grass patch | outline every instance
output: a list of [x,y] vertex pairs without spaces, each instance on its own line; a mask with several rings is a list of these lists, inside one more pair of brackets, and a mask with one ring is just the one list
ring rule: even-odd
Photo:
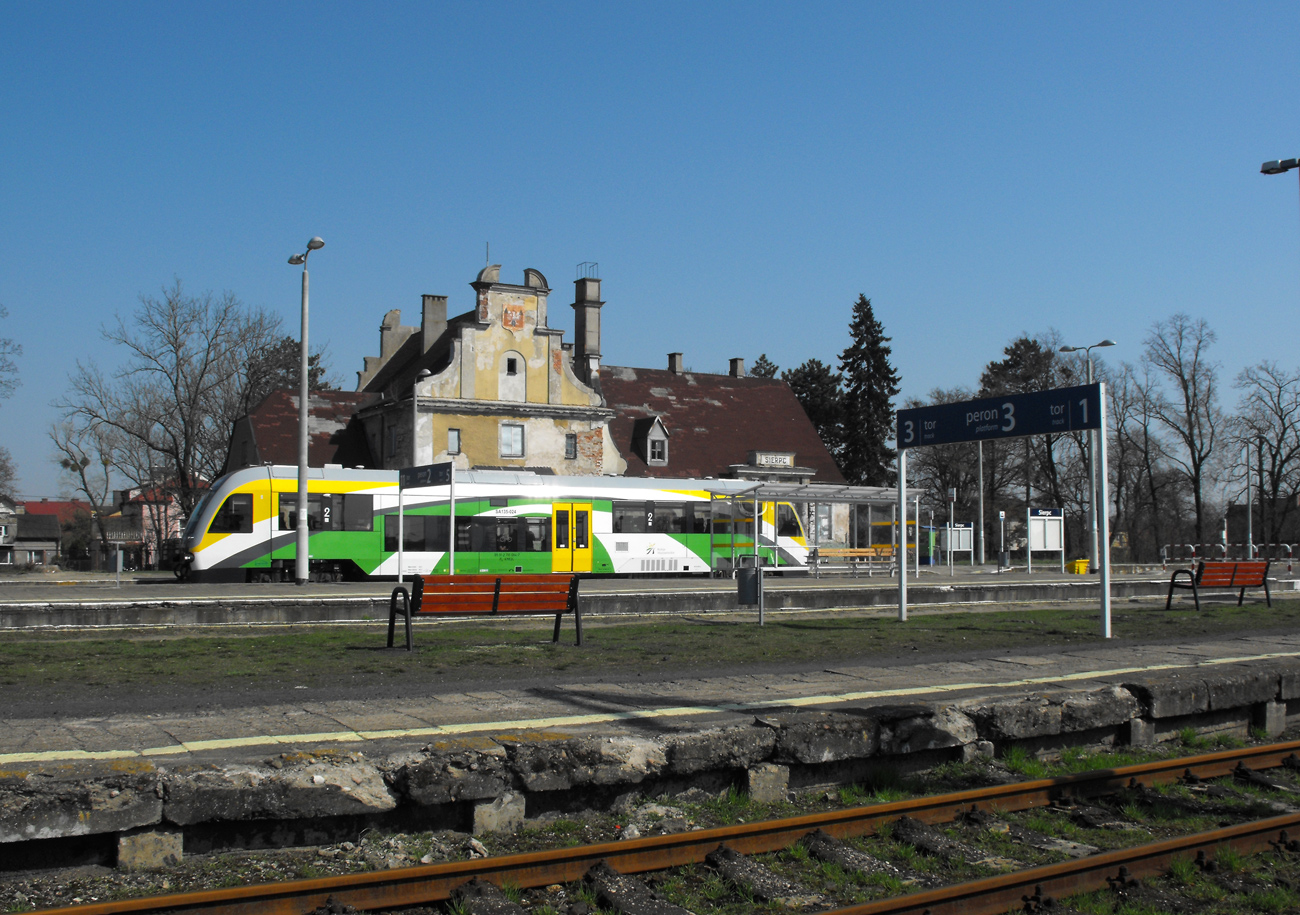
[[[903,625],[892,619],[848,613],[770,619],[762,629],[745,617],[609,620],[587,619],[585,647],[551,643],[549,619],[444,625],[416,624],[416,652],[384,650],[384,624],[338,627],[326,625],[240,630],[178,630],[114,633],[111,638],[80,632],[17,630],[0,633],[0,699],[39,693],[46,698],[83,693],[87,687],[145,695],[187,690],[234,691],[272,687],[401,687],[475,680],[599,674],[637,670],[650,675],[688,669],[735,669],[753,665],[818,663],[875,658],[918,659],[932,653],[1031,650],[1098,642],[1095,607],[1020,607],[975,613],[965,610],[919,616]],[[1300,601],[1276,601],[1273,609],[1231,605],[1208,607],[1200,614],[1140,608],[1114,614],[1115,632],[1126,640],[1185,638],[1300,626]],[[1227,740],[1207,739],[1189,732],[1183,742],[1194,748],[1230,745]]]

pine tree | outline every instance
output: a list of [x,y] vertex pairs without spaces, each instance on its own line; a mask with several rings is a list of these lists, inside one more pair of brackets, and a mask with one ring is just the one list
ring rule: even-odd
[[750,374],[757,377],[772,378],[776,377],[779,369],[778,365],[768,359],[765,353],[762,353],[754,363]]
[[840,355],[840,373],[843,379],[842,450],[838,456],[841,469],[846,479],[856,485],[887,486],[896,482],[896,469],[892,466],[895,452],[887,443],[895,438],[895,418],[893,399],[899,392],[899,377],[889,361],[891,350],[888,344],[891,338],[884,336],[882,326],[874,315],[870,300],[861,294],[854,305],[850,329],[851,345]]
[[841,430],[842,396],[840,375],[818,359],[810,359],[798,367],[781,373],[781,379],[789,385],[828,450],[837,461],[841,445]]

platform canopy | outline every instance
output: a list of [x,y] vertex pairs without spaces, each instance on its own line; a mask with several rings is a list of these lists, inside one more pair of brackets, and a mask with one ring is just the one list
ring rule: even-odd
[[[720,480],[706,482],[702,488],[712,493],[715,498],[757,498],[763,501],[803,502],[824,504],[893,505],[897,503],[898,493],[895,487],[854,486],[846,484],[746,481],[742,480]],[[910,488],[906,490],[909,501],[924,494],[924,489]]]

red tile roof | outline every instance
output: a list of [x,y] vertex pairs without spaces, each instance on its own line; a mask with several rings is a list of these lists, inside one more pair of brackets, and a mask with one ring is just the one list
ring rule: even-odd
[[[746,464],[749,451],[794,452],[796,464],[816,470],[812,482],[843,483],[844,479],[789,386],[778,379],[708,374],[612,366],[600,368],[600,385],[608,405],[618,414],[610,424],[611,437],[628,464],[627,476],[703,478],[729,475],[732,464]],[[653,416],[660,416],[669,434],[667,466],[649,466],[635,445],[637,428],[644,428]]]
[[76,520],[78,515],[90,515],[91,507],[89,503],[78,500],[56,500],[42,499],[38,501],[28,501],[20,503],[27,515],[52,515],[57,517],[60,524],[70,523]]

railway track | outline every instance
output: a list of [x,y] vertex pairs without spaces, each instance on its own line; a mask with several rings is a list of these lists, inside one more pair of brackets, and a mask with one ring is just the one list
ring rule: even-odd
[[[965,791],[811,815],[547,851],[413,867],[328,878],[151,897],[44,910],[39,914],[115,915],[168,912],[223,915],[303,915],[327,904],[364,910],[410,908],[447,900],[470,881],[524,889],[579,882],[602,863],[615,878],[710,862],[718,865],[720,846],[742,856],[784,850],[817,833],[824,843],[889,831],[904,821],[921,824],[949,823],[961,817],[1010,813],[1064,803],[1078,803],[1123,791],[1132,792],[1180,781],[1198,782],[1230,775],[1260,780],[1255,771],[1287,765],[1300,769],[1300,740]],[[1211,860],[1221,847],[1247,854],[1271,848],[1300,851],[1290,836],[1300,837],[1300,811],[1199,833],[951,885],[833,910],[836,915],[999,913],[1020,905],[1033,912],[1049,898],[1086,891],[1165,872],[1177,858]]]

